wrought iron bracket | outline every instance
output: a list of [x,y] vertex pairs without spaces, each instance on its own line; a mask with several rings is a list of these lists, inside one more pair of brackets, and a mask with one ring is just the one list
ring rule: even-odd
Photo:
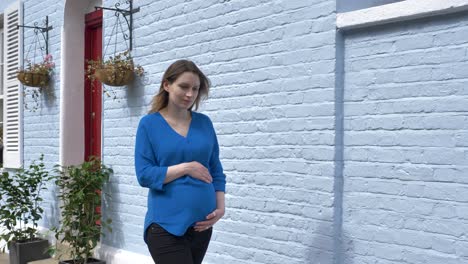
[[[46,54],[49,54],[48,49],[48,41],[49,37],[48,33],[53,27],[48,25],[48,17],[47,15],[44,22],[45,26],[46,27],[38,27],[39,23],[37,22],[34,23],[34,26],[18,25],[17,24],[17,28],[23,27],[21,28],[33,28],[36,35],[39,33],[42,35],[45,41]],[[45,32],[45,36],[44,34]]]
[[[116,8],[100,7],[95,6],[95,10],[106,10],[115,11],[115,15],[118,16],[120,15],[118,14],[122,14],[126,22],[129,29],[129,35],[126,35],[126,34],[122,32],[125,40],[129,40],[129,49],[132,50],[132,43],[133,33],[132,35],[133,27],[133,14],[139,12],[141,7],[133,8],[133,0],[127,0],[125,3],[129,5],[129,9],[125,9],[119,8],[121,4],[116,2],[115,7]],[[129,18],[126,17],[129,16]]]

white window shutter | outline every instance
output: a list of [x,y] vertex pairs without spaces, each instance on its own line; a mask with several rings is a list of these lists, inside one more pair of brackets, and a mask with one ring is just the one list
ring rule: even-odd
[[23,155],[22,154],[22,95],[20,83],[16,76],[16,72],[21,65],[22,53],[22,36],[21,30],[17,28],[17,24],[22,24],[22,12],[20,2],[18,1],[13,3],[4,10],[4,39],[3,43],[4,63],[3,81],[4,81],[3,90],[4,97],[3,108],[3,126],[4,132],[3,142],[4,146],[3,155],[3,166],[6,168],[21,168]]

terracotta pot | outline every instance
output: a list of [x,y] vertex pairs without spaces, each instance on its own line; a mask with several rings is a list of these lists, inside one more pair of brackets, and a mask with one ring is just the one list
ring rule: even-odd
[[49,81],[49,74],[35,73],[24,71],[20,71],[17,75],[18,80],[24,85],[34,87],[44,87],[48,85]]
[[94,76],[102,83],[111,86],[122,86],[130,84],[134,78],[134,72],[131,70],[124,70],[116,71],[109,69],[104,69],[96,69]]

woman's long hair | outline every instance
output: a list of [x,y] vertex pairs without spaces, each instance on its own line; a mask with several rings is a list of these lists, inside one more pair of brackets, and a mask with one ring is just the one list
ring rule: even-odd
[[194,103],[190,108],[191,111],[194,105],[196,110],[197,110],[201,101],[207,99],[209,90],[211,84],[210,81],[196,65],[196,64],[191,61],[187,60],[178,60],[170,65],[165,72],[162,78],[160,86],[159,91],[153,98],[151,104],[151,108],[149,113],[157,112],[168,106],[169,94],[164,88],[165,81],[171,84],[176,81],[179,76],[186,72],[191,72],[195,74],[199,77],[200,81],[199,93]]

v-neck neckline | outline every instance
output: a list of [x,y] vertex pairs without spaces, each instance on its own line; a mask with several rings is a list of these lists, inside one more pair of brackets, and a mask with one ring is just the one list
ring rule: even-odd
[[191,118],[186,135],[184,136],[182,135],[174,129],[160,112],[157,112],[157,114],[158,114],[169,129],[170,130],[174,133],[180,137],[184,139],[187,139],[190,133],[192,125],[194,118],[195,114],[194,116],[193,111],[190,111],[191,117]]

